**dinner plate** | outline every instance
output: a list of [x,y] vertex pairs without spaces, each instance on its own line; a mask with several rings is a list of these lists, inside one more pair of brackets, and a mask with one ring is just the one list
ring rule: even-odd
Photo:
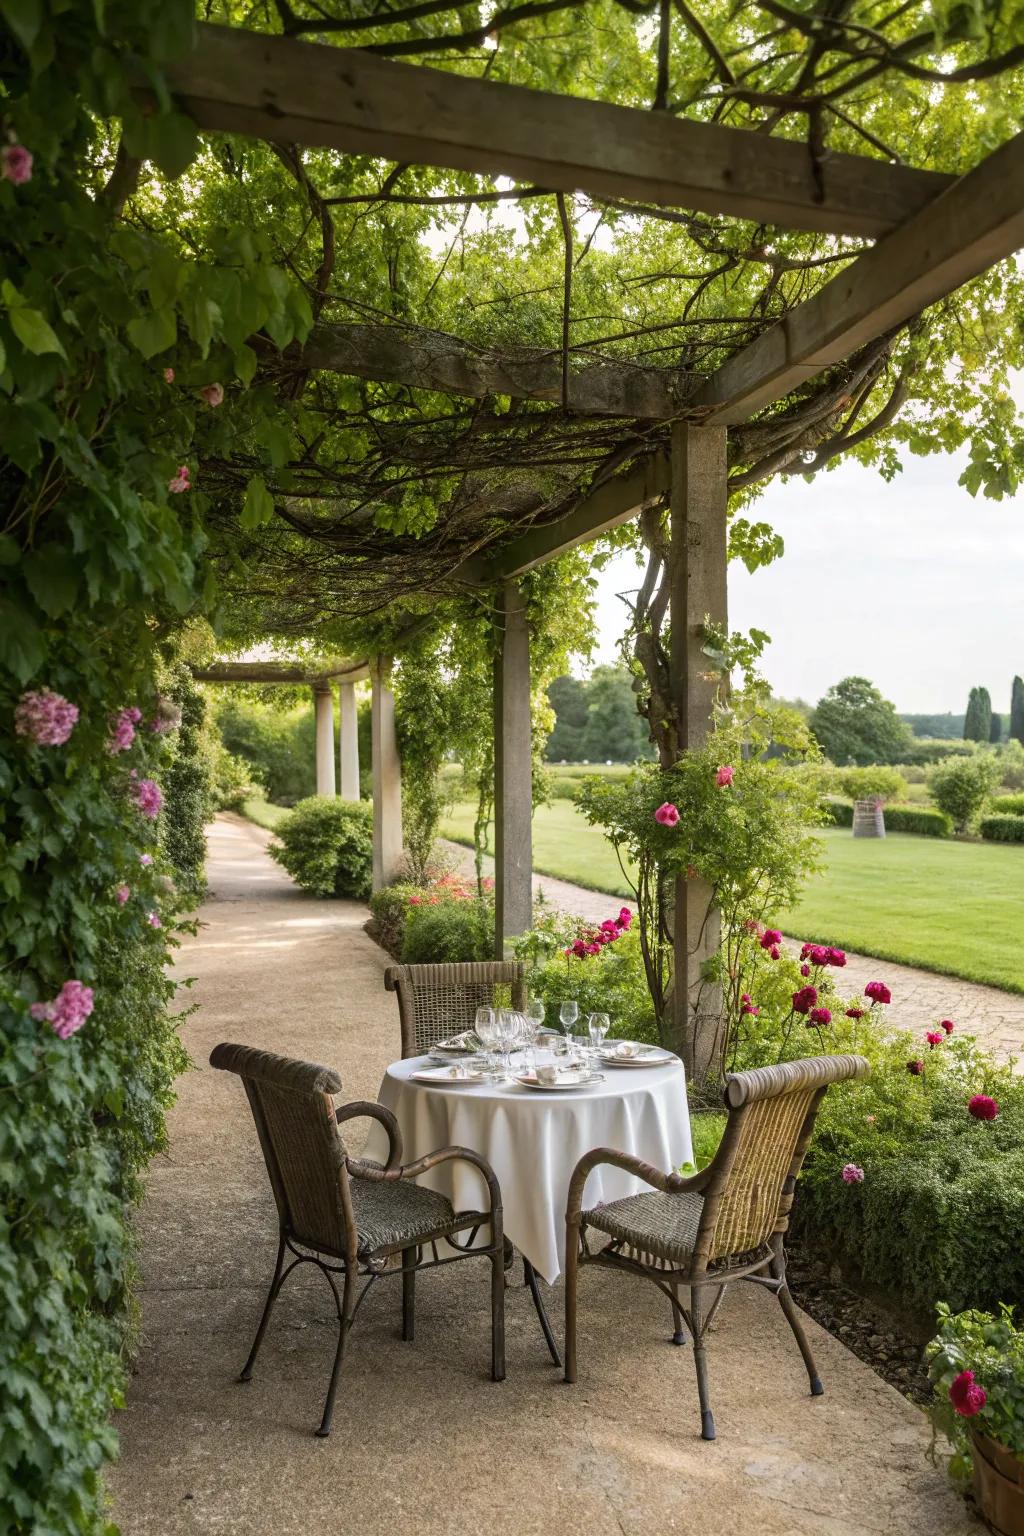
[[481,1048],[479,1044],[471,1045],[463,1043],[458,1043],[454,1042],[439,1042],[430,1048],[429,1054],[439,1059],[450,1059],[474,1055],[479,1053]]
[[438,1068],[420,1070],[410,1075],[410,1081],[441,1087],[456,1087],[477,1085],[495,1080],[484,1073],[461,1076],[453,1075],[451,1067],[436,1067]]
[[585,1076],[575,1072],[571,1077],[563,1078],[552,1083],[546,1083],[539,1080],[535,1075],[527,1074],[516,1075],[514,1080],[521,1085],[532,1090],[545,1092],[556,1091],[567,1091],[576,1090],[595,1082],[603,1080],[603,1073],[592,1073]]
[[601,1051],[600,1059],[604,1065],[619,1067],[649,1067],[667,1064],[677,1059],[672,1053],[653,1046],[641,1045],[638,1054],[634,1056],[617,1055],[614,1051]]

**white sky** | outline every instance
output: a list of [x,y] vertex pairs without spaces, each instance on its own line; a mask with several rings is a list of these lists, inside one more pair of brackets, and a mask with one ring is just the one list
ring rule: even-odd
[[[998,502],[972,497],[956,484],[967,455],[909,458],[902,473],[889,485],[874,471],[851,461],[813,480],[774,481],[748,515],[768,522],[785,538],[785,556],[752,576],[736,561],[729,571],[730,629],[765,629],[772,638],[761,667],[777,694],[815,702],[829,685],[850,674],[867,675],[902,712],[962,711],[971,685],[987,686],[996,710],[1007,713],[1012,675],[1024,671],[1024,495]],[[632,555],[621,555],[600,572],[597,615],[599,638],[593,662],[614,661],[626,614],[616,595],[639,584]]]

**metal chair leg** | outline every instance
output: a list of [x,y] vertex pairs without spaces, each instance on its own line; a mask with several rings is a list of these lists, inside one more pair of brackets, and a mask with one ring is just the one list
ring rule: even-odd
[[818,1374],[813,1354],[805,1333],[799,1313],[788,1287],[784,1254],[781,1250],[776,1253],[770,1267],[773,1277],[782,1281],[777,1294],[785,1316],[797,1342],[808,1374],[811,1395],[823,1395],[824,1387]]
[[715,1423],[710,1403],[705,1342],[706,1325],[704,1321],[701,1287],[692,1287],[690,1313],[693,1334],[694,1356],[701,1415],[701,1433],[704,1440],[713,1441],[716,1437]]
[[506,1373],[505,1348],[505,1272],[504,1255],[500,1246],[496,1246],[491,1255],[492,1362],[491,1367],[492,1380],[496,1382],[504,1381]]
[[253,1368],[265,1334],[272,1310],[284,1278],[282,1272],[286,1248],[283,1234],[280,1238],[274,1274],[257,1331],[247,1360],[240,1374],[240,1381],[247,1382],[251,1380]]
[[686,1346],[687,1340],[682,1312],[677,1296],[674,1292],[672,1299],[673,1323],[674,1329],[672,1339],[672,1343],[677,1346]]
[[561,1368],[562,1362],[546,1311],[535,1271],[529,1260],[523,1256],[524,1283],[529,1286],[534,1304],[553,1364]]
[[578,1257],[580,1239],[578,1225],[567,1221],[565,1276],[564,1380],[571,1385],[577,1381],[577,1354],[576,1341],[577,1307]]
[[346,1267],[343,1298],[339,1303],[337,1290],[332,1277],[328,1275],[338,1311],[339,1333],[335,1357],[321,1423],[316,1432],[317,1438],[327,1438],[330,1432],[341,1366],[353,1311],[352,1302],[356,1277],[355,1273]]
[[415,1291],[416,1265],[418,1250],[413,1247],[402,1252],[402,1267],[403,1273],[402,1288],[402,1340],[411,1342],[414,1338],[415,1316]]

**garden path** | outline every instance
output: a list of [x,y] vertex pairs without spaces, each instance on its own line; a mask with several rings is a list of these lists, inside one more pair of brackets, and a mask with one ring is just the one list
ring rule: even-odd
[[635,1536],[700,1528],[704,1536],[859,1536],[896,1531],[968,1536],[978,1527],[925,1454],[928,1436],[922,1415],[828,1334],[808,1323],[827,1395],[812,1400],[781,1311],[755,1287],[730,1296],[713,1337],[709,1364],[720,1439],[710,1446],[699,1440],[691,1353],[669,1346],[667,1309],[658,1293],[596,1270],[583,1276],[580,1386],[569,1390],[549,1363],[525,1292],[518,1286],[508,1293],[509,1380],[489,1382],[486,1266],[459,1265],[421,1279],[415,1344],[398,1339],[399,1295],[381,1286],[367,1298],[346,1360],[332,1439],[313,1438],[335,1338],[334,1306],[320,1277],[299,1271],[283,1293],[252,1384],[236,1384],[275,1256],[275,1211],[239,1081],[205,1065],[213,1043],[228,1038],[338,1065],[349,1096],[374,1096],[385,1064],[399,1049],[395,1000],[382,989],[385,957],[364,932],[365,907],[303,896],[265,855],[266,833],[234,817],[221,817],[210,831],[210,893],[197,935],[180,952],[180,975],[196,977],[191,996],[201,1005],[182,1030],[197,1069],[181,1078],[167,1152],[152,1168],[140,1217],[142,1347],[120,1422],[122,1460],[110,1472],[115,1517],[129,1536],[305,1536],[310,1531],[402,1530],[409,1536],[490,1536],[513,1527],[522,1536]]
[[[962,1032],[974,1036],[1001,1058],[1017,1057],[1016,1069],[1024,1073],[1024,995],[900,964],[847,952],[847,966],[839,977],[840,988],[855,996],[873,979],[884,980],[893,994],[892,1021],[913,1031],[931,1029],[939,1019],[952,1019]],[[533,875],[534,892],[560,910],[596,923],[618,911],[621,899],[544,875]],[[460,872],[473,873],[473,856],[465,846],[450,841],[443,844]],[[799,939],[786,941],[798,947]]]

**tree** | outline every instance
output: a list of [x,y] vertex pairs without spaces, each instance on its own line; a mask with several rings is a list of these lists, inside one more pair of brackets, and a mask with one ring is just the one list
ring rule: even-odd
[[1002,741],[1002,715],[993,711],[991,714],[989,736],[989,742],[996,745]]
[[992,713],[990,695],[985,687],[974,687],[970,692],[964,727],[964,739],[986,742],[990,740],[991,719]]
[[1024,746],[1024,679],[1017,675],[1013,678],[1008,734],[1009,738],[1019,741]]
[[929,778],[929,791],[937,806],[952,818],[958,832],[965,832],[974,824],[986,799],[1000,781],[1001,771],[995,754],[986,753],[965,759],[951,759],[934,767]]
[[881,763],[889,764],[905,761],[911,739],[909,729],[897,714],[895,708],[868,679],[852,676],[833,685],[818,703],[811,717],[811,728],[827,756],[839,766]]
[[583,755],[582,738],[588,715],[586,685],[580,680],[567,675],[554,678],[548,689],[548,700],[555,713],[555,724],[547,743],[544,755],[548,761],[580,761]]
[[587,719],[582,738],[582,757],[593,762],[607,761],[632,763],[641,758],[650,758],[652,754],[645,723],[638,714],[631,675],[624,667],[604,665],[596,668],[586,686]]

